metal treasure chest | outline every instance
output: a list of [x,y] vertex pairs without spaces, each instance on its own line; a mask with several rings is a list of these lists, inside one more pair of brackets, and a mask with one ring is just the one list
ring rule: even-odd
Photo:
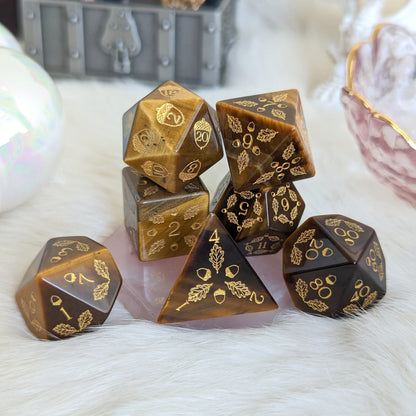
[[193,85],[215,85],[222,82],[228,51],[234,40],[236,33],[234,21],[235,11],[235,0],[208,0],[197,10],[186,10],[162,7],[157,1],[145,0],[115,1],[43,0],[20,0],[21,22],[26,52],[52,75],[60,76],[129,77],[152,81],[164,81],[172,78],[178,82]]

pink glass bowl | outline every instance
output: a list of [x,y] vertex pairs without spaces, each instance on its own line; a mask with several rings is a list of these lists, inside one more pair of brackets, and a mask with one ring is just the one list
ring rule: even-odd
[[360,43],[354,46],[349,55],[347,63],[347,84],[342,91],[341,100],[344,107],[348,126],[358,142],[366,164],[371,171],[382,181],[392,186],[397,195],[406,200],[416,207],[416,36],[399,26],[390,24],[377,26],[370,41]]

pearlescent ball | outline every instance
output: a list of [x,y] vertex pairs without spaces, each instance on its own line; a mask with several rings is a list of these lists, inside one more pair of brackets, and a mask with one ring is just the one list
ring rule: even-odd
[[0,25],[0,47],[3,47],[13,49],[17,51],[22,51],[21,46],[13,35],[6,27],[1,24]]
[[53,81],[43,68],[27,56],[12,49],[0,48],[0,212],[12,209],[32,196],[41,186],[45,182],[52,170],[61,146],[63,113],[60,95]]

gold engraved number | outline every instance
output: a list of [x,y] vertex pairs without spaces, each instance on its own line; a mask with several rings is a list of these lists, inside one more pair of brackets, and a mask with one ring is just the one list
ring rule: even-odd
[[246,201],[242,201],[239,206],[240,212],[237,214],[240,215],[246,216],[248,212],[248,209],[250,205]]
[[209,242],[213,242],[218,244],[220,241],[220,237],[218,236],[218,232],[216,228],[213,233],[211,235],[209,239]]
[[58,252],[58,256],[55,256],[50,259],[50,262],[53,263],[60,262],[58,261],[62,260],[62,257],[64,257],[68,255],[68,252],[73,251],[73,249],[69,247],[66,247],[64,248]]
[[354,246],[355,242],[354,240],[358,239],[359,235],[356,231],[352,230],[345,231],[343,228],[337,227],[334,230],[335,234],[340,237],[344,239],[345,243],[350,246]]
[[[253,298],[256,304],[262,304],[264,301],[264,296],[262,295],[260,295],[258,299],[257,294],[255,291],[252,291],[249,300],[252,301],[253,301]],[[260,301],[259,299],[260,297]]]
[[37,300],[35,296],[34,292],[31,292],[30,296],[29,307],[31,313],[33,314],[35,313],[37,308],[36,309],[36,304]]
[[325,247],[324,249],[324,242],[321,240],[312,239],[309,246],[311,247],[306,251],[305,256],[307,259],[312,261],[317,259],[321,253],[323,257],[328,257],[332,256],[334,252],[331,248]]
[[289,202],[287,198],[283,198],[281,201],[281,203],[283,210],[287,212],[289,210],[290,206]]
[[82,273],[78,273],[78,277],[76,273],[67,273],[64,275],[64,279],[69,283],[74,283],[78,278],[78,282],[81,286],[82,285],[84,284],[83,280],[84,281],[92,283],[96,282],[95,281],[87,278]]
[[[62,302],[62,300],[59,296],[55,295],[52,295],[50,299],[51,304],[54,306],[61,306]],[[72,319],[72,318],[68,313],[63,307],[60,307],[60,310],[65,316],[68,321]]]
[[165,125],[173,127],[179,127],[184,123],[185,119],[183,113],[176,107],[170,103],[166,103],[157,109],[156,118],[159,123]]
[[316,278],[316,279],[309,283],[310,288],[318,292],[318,296],[322,299],[327,299],[331,297],[332,295],[332,291],[329,286],[330,286],[334,285],[337,279],[335,275],[328,275],[325,279],[325,281],[328,286],[324,286],[324,282],[320,278]]
[[256,249],[260,250],[267,249],[267,241],[262,241],[264,242],[259,242],[258,248]]
[[357,289],[354,294],[350,300],[350,302],[355,302],[360,300],[360,298],[365,298],[370,292],[370,287],[366,285],[364,285],[364,282],[360,279],[355,282],[354,288]]
[[172,221],[169,225],[168,227],[170,231],[168,235],[170,237],[180,236],[180,232],[178,231],[180,228],[180,223],[176,221]]
[[366,262],[367,266],[371,267],[374,272],[377,272],[378,270],[376,260],[376,253],[374,249],[372,247],[369,252],[369,256],[366,257]]

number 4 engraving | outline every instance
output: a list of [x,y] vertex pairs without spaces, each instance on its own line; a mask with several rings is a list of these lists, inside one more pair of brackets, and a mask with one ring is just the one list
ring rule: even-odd
[[211,235],[209,239],[209,242],[213,242],[217,244],[220,242],[220,237],[218,235],[218,231],[216,228],[213,233]]

